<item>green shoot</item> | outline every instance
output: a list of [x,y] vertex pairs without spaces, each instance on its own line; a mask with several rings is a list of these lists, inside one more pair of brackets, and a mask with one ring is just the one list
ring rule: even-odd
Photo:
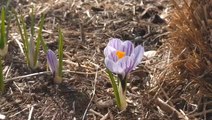
[[42,37],[41,38],[41,42],[44,52],[47,53],[48,49],[48,48]]
[[0,49],[3,49],[5,45],[6,39],[6,35],[5,30],[6,32],[5,25],[5,11],[4,7],[2,7],[1,14],[1,36],[0,45]]
[[107,70],[108,75],[110,79],[114,92],[116,102],[117,106],[120,110],[122,110],[126,109],[127,104],[126,99],[126,90],[123,90],[121,84],[121,82],[118,77],[113,74],[110,70]]
[[42,32],[44,21],[44,15],[42,15],[41,20],[39,24],[39,28],[37,37],[36,38],[36,47],[35,44],[34,40],[35,34],[35,18],[34,11],[32,8],[32,13],[30,15],[31,20],[30,31],[30,38],[28,38],[29,34],[27,31],[26,24],[22,15],[18,19],[17,13],[14,11],[19,30],[21,37],[21,38],[23,42],[24,49],[24,53],[26,58],[26,61],[28,65],[31,69],[36,69],[38,64],[38,57],[40,50],[40,45],[41,43],[43,47],[45,52],[47,51],[47,48],[44,41],[43,40],[42,36]]
[[55,53],[50,49],[48,50],[46,56],[47,54],[47,60],[48,66],[50,70],[51,71],[54,78],[54,82],[57,83],[61,83],[62,81],[62,77],[63,61],[63,39],[64,41],[63,35],[60,29],[57,31],[59,31],[58,46],[58,52],[59,60],[58,62],[57,57]]
[[33,37],[35,32],[34,25],[35,27],[35,20],[34,9],[32,7],[32,11],[30,15],[31,21],[31,30],[30,28],[31,32],[31,37]]
[[[43,40],[44,46],[45,44],[42,37],[42,32],[44,21],[44,15],[42,15],[40,25],[39,23],[39,27],[38,36],[36,40],[37,40],[35,52],[34,57],[35,61],[34,62],[34,66],[37,66],[37,61],[40,47],[41,40],[42,42]],[[35,32],[31,31],[32,34],[35,34],[33,33]]]
[[108,75],[111,81],[111,83],[113,88],[116,101],[116,103],[119,109],[121,106],[121,102],[118,88],[118,85],[115,80],[114,76],[111,71],[107,70]]
[[22,39],[23,41],[25,53],[26,59],[28,66],[30,64],[29,55],[29,46],[28,35],[25,22],[23,17],[21,14],[20,20],[22,25],[23,33],[23,37],[25,38]]
[[5,13],[6,15],[5,9],[6,8],[2,7],[1,12],[1,29],[0,33],[1,31],[0,38],[0,56],[5,56],[7,53],[8,49],[7,40],[7,36],[5,24],[6,20],[5,15],[6,17]]

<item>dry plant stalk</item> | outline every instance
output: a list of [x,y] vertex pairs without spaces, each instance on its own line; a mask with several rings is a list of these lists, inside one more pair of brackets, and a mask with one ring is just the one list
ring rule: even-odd
[[208,96],[212,96],[212,38],[212,8],[211,10],[212,4],[212,0],[182,0],[180,3],[182,4],[177,3],[176,0],[171,0],[174,6],[174,9],[170,15],[170,20],[169,24],[168,29],[170,33],[169,35],[169,39],[165,42],[165,46],[171,49],[171,60],[172,58],[171,67],[172,72],[168,71],[173,74],[176,74],[170,76],[177,76],[178,81],[182,81],[186,80],[193,81],[198,84],[200,92],[204,95]]

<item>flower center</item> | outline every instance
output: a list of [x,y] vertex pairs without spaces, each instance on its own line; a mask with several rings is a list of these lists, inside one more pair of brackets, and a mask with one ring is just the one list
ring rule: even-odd
[[116,55],[118,58],[119,59],[123,58],[124,57],[126,53],[122,51],[119,51],[119,49],[116,53]]

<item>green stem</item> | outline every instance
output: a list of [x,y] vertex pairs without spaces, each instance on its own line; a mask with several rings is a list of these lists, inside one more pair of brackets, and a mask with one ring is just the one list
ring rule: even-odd
[[39,23],[39,28],[38,35],[36,41],[37,41],[36,46],[34,57],[34,64],[33,62],[34,66],[37,66],[39,52],[40,50],[40,43],[43,44],[41,43],[43,39],[42,38],[42,31],[44,23],[44,17],[42,14],[40,25]]
[[[18,15],[16,11],[15,10],[14,8],[13,10],[14,15],[15,13],[15,18],[18,25],[19,33],[20,31],[21,38],[23,41],[24,51],[27,63],[29,66],[29,60],[28,51],[29,53],[28,46],[29,46],[28,42],[28,38],[26,29],[26,25],[25,25],[23,16],[21,15],[20,19],[19,20]],[[21,26],[22,23],[22,28]],[[22,30],[23,27],[23,32]]]
[[5,11],[4,7],[2,7],[1,12],[1,33],[0,37],[1,35],[0,42],[0,49],[3,49],[6,43],[6,35],[5,30],[6,32],[5,25]]
[[116,82],[114,78],[114,75],[112,73],[112,71],[111,73],[108,69],[107,72],[111,81],[111,82],[113,89],[116,101],[118,108],[121,108],[121,103],[120,99],[119,92]]
[[[118,91],[119,89],[120,103],[120,110],[125,110],[127,106],[126,97],[126,85],[125,83],[124,87],[122,83],[119,83],[119,84],[118,88],[119,87]],[[125,81],[124,82],[126,83],[127,82],[124,80],[122,81],[118,81],[121,82]]]

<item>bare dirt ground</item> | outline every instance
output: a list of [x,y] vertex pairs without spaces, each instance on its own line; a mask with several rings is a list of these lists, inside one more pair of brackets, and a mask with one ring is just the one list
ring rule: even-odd
[[[145,58],[138,68],[131,75],[127,87],[128,88],[127,95],[128,107],[126,111],[120,112],[114,104],[114,98],[110,82],[105,72],[104,59],[103,50],[110,38],[116,37],[125,40],[132,40],[135,44],[139,44],[143,45],[146,51],[158,49],[166,36],[167,32],[166,27],[167,23],[163,18],[170,6],[166,0],[145,0],[141,1],[137,0],[55,0],[26,0],[14,0],[11,5],[18,11],[18,13],[24,15],[29,27],[29,13],[32,6],[36,9],[36,22],[38,25],[41,14],[45,14],[45,20],[43,34],[44,39],[50,49],[57,52],[58,26],[64,34],[64,70],[63,83],[59,85],[54,84],[51,75],[46,70],[46,58],[44,52],[40,52],[41,55],[39,59],[40,63],[39,69],[35,71],[30,70],[26,64],[23,56],[16,41],[21,41],[15,20],[11,24],[11,30],[9,34],[9,52],[4,61],[4,71],[6,82],[6,92],[1,95],[0,104],[0,114],[6,115],[6,118],[12,120],[38,119],[43,120],[70,120],[74,119],[103,120],[107,119],[126,120],[158,120],[171,119],[170,115],[163,112],[154,104],[155,96],[151,95],[153,81],[151,81],[152,70],[155,67],[152,60]],[[185,102],[174,104],[180,108]]]

